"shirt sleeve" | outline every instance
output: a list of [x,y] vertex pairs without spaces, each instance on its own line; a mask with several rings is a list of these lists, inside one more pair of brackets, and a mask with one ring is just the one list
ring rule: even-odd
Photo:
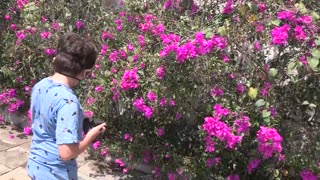
[[82,138],[81,135],[80,131],[82,131],[82,125],[81,121],[82,115],[82,111],[81,107],[78,103],[72,102],[67,102],[58,110],[57,114],[56,135],[56,144],[71,144],[80,142]]

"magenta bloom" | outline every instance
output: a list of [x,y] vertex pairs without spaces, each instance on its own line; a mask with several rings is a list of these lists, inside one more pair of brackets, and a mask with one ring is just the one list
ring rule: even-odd
[[156,72],[159,79],[163,79],[165,75],[165,68],[162,66],[160,66],[160,67],[156,69]]
[[163,7],[165,10],[169,9],[172,5],[172,0],[166,0],[163,6]]
[[240,180],[240,176],[236,174],[231,174],[233,175],[229,175],[227,178],[227,180]]
[[25,127],[24,130],[23,130],[25,135],[30,135],[32,131],[31,127]]
[[234,122],[236,128],[237,134],[245,133],[246,134],[248,133],[251,126],[251,122],[250,124],[249,120],[250,122],[250,118],[246,116],[242,116],[241,118],[237,119],[236,118],[235,124]]
[[8,14],[7,13],[4,17],[5,20],[8,21],[11,19],[10,15]]
[[158,127],[157,132],[158,137],[160,137],[164,135],[164,128],[159,128]]
[[257,40],[254,44],[254,49],[258,51],[259,51],[261,47],[260,46],[260,42],[258,41]]
[[140,35],[138,36],[139,44],[141,48],[145,46],[145,40],[144,36]]
[[53,55],[57,54],[56,53],[56,51],[57,50],[48,48],[44,50],[44,53],[50,56]]
[[96,141],[95,144],[94,142],[92,146],[94,150],[98,149],[99,148],[101,144],[100,141]]
[[234,0],[228,0],[222,12],[224,14],[228,14],[228,15],[232,13],[233,9],[232,5],[233,1]]
[[48,19],[44,16],[43,17],[42,15],[41,20],[43,23],[47,22]]
[[282,149],[282,144],[281,146],[282,138],[281,136],[280,136],[275,128],[271,128],[262,126],[260,126],[260,130],[257,133],[257,139],[259,144],[258,147],[258,151],[262,154],[264,159],[268,159],[268,158],[272,157],[273,153],[281,153]]
[[94,114],[94,112],[90,111],[84,111],[84,116],[88,118],[92,118]]
[[139,79],[139,77],[137,73],[137,69],[136,67],[131,70],[125,70],[125,71],[122,77],[120,85],[121,89],[126,90],[135,89],[139,87],[138,81]]
[[243,94],[246,90],[246,86],[242,83],[238,83],[236,86],[236,92],[239,94]]
[[296,26],[294,29],[294,35],[295,39],[303,41],[307,38],[306,35],[306,34],[301,26]]
[[51,26],[52,28],[53,29],[57,31],[61,30],[60,29],[60,25],[56,22],[52,22]]
[[11,23],[10,28],[15,31],[17,30],[17,28],[16,24],[12,24]]
[[206,162],[206,166],[208,167],[212,167],[214,165],[221,163],[221,158],[219,157],[215,158],[208,158]]
[[247,170],[250,175],[252,171],[256,169],[259,165],[260,164],[260,160],[258,159],[255,159],[251,160],[247,166]]
[[9,134],[9,138],[12,139],[15,137],[14,134]]
[[108,47],[106,44],[102,44],[102,46],[100,52],[101,55],[105,55],[107,53]]
[[108,39],[113,40],[114,38],[113,34],[106,31],[103,31],[101,37],[103,40]]
[[104,88],[100,85],[96,87],[95,88],[96,93],[97,92],[101,92],[103,89]]
[[51,33],[49,32],[44,31],[40,33],[41,38],[44,39],[49,39],[51,35]]
[[76,25],[77,29],[79,29],[83,28],[84,25],[82,21],[81,20],[77,20]]
[[290,21],[294,20],[295,13],[291,11],[287,10],[288,11],[281,11],[277,13],[277,18],[280,20],[286,20]]
[[301,16],[299,17],[295,20],[299,23],[306,24],[307,25],[312,23],[312,17],[310,16]]
[[262,2],[258,3],[258,7],[260,12],[264,12],[266,10],[266,6],[265,3],[260,3]]
[[154,102],[155,102],[155,101],[157,97],[155,93],[150,91],[147,93],[147,99],[148,97],[149,101]]
[[152,117],[153,113],[153,108],[148,106],[143,106],[143,110],[144,116],[148,119],[150,119]]
[[211,96],[215,97],[222,96],[224,95],[224,91],[220,88],[217,86],[216,85],[213,89],[212,88],[210,92]]
[[284,25],[279,27],[275,27],[271,32],[272,38],[273,43],[277,45],[283,45],[287,43],[288,35],[289,29],[290,31],[290,26],[287,24]]
[[21,40],[25,39],[25,35],[26,36],[24,31],[17,31],[16,33],[16,37],[20,40]]
[[16,1],[18,9],[20,10],[24,8],[28,3],[28,0],[18,0]]
[[119,51],[115,50],[114,51],[110,53],[109,57],[110,61],[114,62],[114,63],[119,61],[119,57],[118,52]]
[[143,112],[145,104],[144,100],[141,96],[140,98],[134,100],[133,105],[137,111],[142,112]]
[[120,167],[124,167],[125,165],[125,164],[121,159],[117,158],[116,160],[115,158],[115,163],[119,165]]
[[317,180],[317,175],[312,172],[312,171],[308,169],[305,169],[300,172],[300,176],[302,179],[303,180]]
[[134,50],[134,46],[130,43],[128,43],[127,46],[128,51],[133,52]]

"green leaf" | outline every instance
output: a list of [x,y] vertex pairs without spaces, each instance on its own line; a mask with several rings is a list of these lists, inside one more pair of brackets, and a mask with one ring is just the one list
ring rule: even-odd
[[313,20],[315,21],[319,19],[320,19],[319,13],[318,15],[316,12],[312,12],[311,15]]
[[320,58],[320,50],[314,49],[311,51],[312,56],[315,57]]
[[207,31],[209,32],[205,32],[205,36],[207,39],[212,38],[213,34],[213,32],[211,31]]
[[318,40],[315,40],[316,45],[319,46],[320,44],[320,38],[316,39]]
[[264,105],[265,105],[265,101],[263,99],[259,99],[255,104],[255,106],[260,107]]
[[269,76],[274,77],[277,75],[278,71],[278,70],[274,68],[270,68],[269,72]]
[[302,14],[306,14],[307,12],[307,10],[304,4],[302,3],[299,3],[295,4],[295,8],[296,6]]
[[226,28],[223,26],[222,26],[218,28],[218,33],[223,36],[224,36],[228,33],[226,33]]
[[316,70],[316,68],[319,63],[319,59],[313,58],[307,58],[308,63],[313,70]]
[[271,21],[272,24],[278,26],[280,25],[280,21],[278,19],[276,20]]
[[265,120],[265,118],[269,118],[271,114],[271,112],[267,110],[265,110],[262,112],[262,116]]

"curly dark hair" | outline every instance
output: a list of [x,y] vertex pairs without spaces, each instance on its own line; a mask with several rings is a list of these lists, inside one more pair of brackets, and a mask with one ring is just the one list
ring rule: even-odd
[[91,69],[94,65],[96,61],[97,55],[97,51],[96,47],[91,40],[87,38],[83,38],[79,35],[75,33],[70,32],[66,33],[59,39],[57,47],[57,54],[53,63],[53,70],[56,72],[70,75],[71,76],[75,76],[85,69]]

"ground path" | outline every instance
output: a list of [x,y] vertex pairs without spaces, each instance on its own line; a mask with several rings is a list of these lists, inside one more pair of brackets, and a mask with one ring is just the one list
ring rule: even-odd
[[[31,141],[32,136],[27,136],[22,133],[12,129],[10,126],[1,126],[0,129],[0,180],[27,180],[31,179],[27,176],[26,165],[29,154],[30,147]],[[109,180],[132,179],[149,179],[143,174],[137,171],[133,171],[129,174],[125,175],[118,169],[112,165],[114,163],[108,162],[104,162],[97,165],[97,161],[92,160],[88,160],[89,154],[85,152],[79,156],[77,160],[79,168],[78,173],[79,180]],[[14,138],[10,139],[10,134],[14,134]],[[100,167],[100,169],[97,168]]]

